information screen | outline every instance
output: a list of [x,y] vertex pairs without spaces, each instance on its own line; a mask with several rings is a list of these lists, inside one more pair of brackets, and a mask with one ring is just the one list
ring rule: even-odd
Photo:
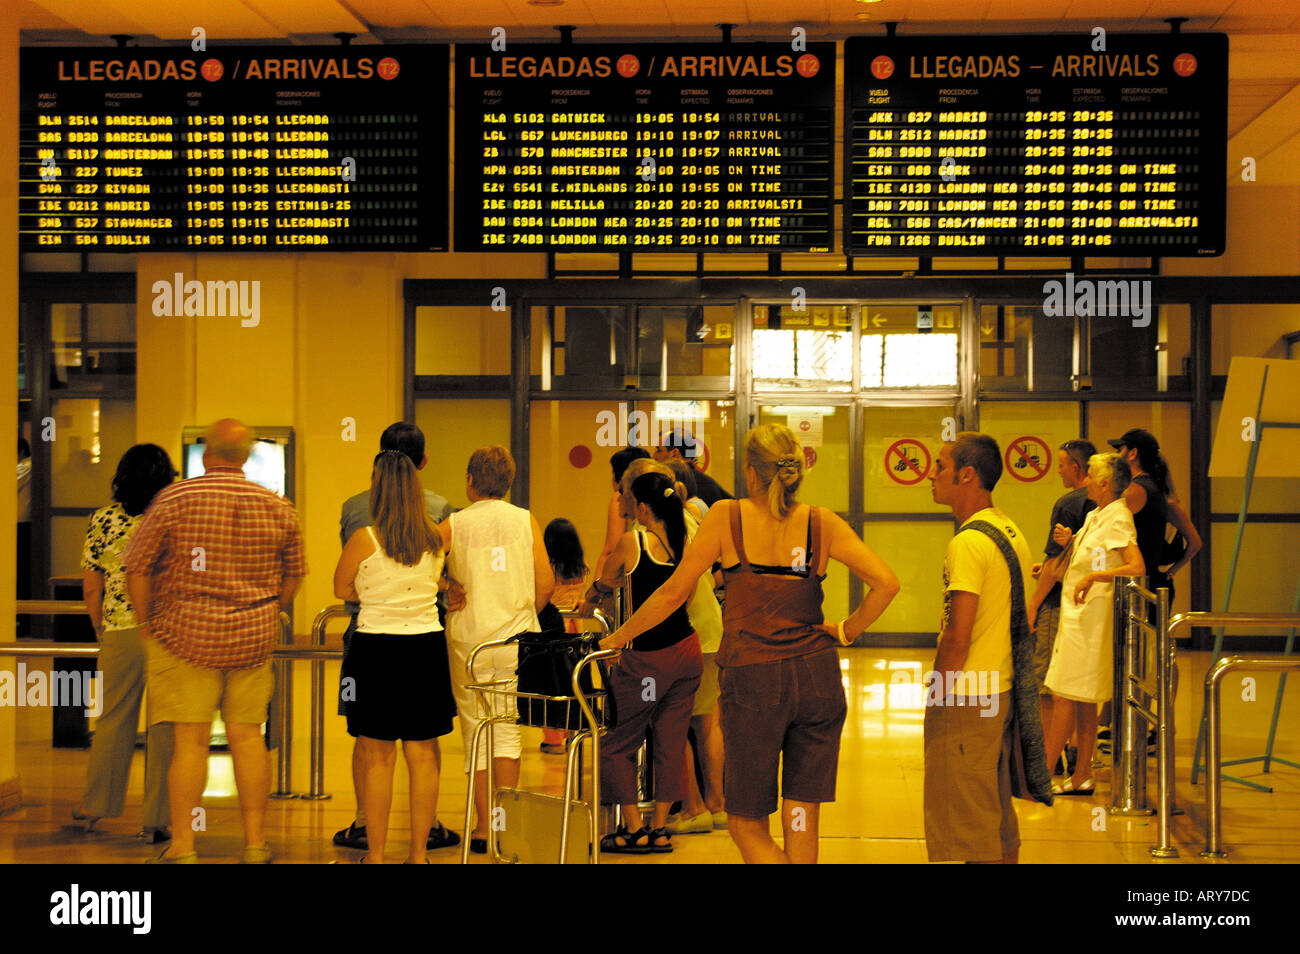
[[829,250],[833,236],[835,45],[809,44],[806,51],[792,51],[789,44],[736,44],[510,45],[506,52],[456,45],[455,248],[466,251],[624,251]]
[[447,249],[449,63],[446,45],[347,47],[220,47],[196,54],[187,48],[127,48],[22,49],[20,65],[20,248],[24,251],[426,251]]
[[[252,445],[250,456],[242,467],[245,477],[283,497],[286,492],[287,476],[285,446],[273,441],[255,440]],[[185,444],[185,470],[184,475],[186,479],[203,475],[205,471],[203,460],[205,445],[201,443]]]
[[852,38],[846,41],[845,249],[852,254],[1205,256],[1223,253],[1225,225],[1227,38],[1222,34],[1109,35],[1064,35],[900,38]]

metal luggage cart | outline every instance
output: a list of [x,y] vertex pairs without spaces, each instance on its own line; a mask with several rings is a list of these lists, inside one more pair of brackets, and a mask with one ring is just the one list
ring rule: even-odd
[[[481,746],[486,743],[486,782],[489,795],[489,855],[493,863],[517,863],[531,859],[514,852],[508,857],[500,849],[500,842],[519,838],[537,861],[545,850],[540,844],[554,832],[553,815],[558,815],[559,843],[555,848],[560,865],[576,857],[597,865],[600,860],[600,816],[599,765],[605,689],[585,694],[581,686],[583,675],[600,661],[619,657],[620,650],[601,650],[584,657],[572,673],[572,695],[552,696],[518,691],[515,680],[475,682],[474,665],[479,653],[509,644],[509,638],[484,642],[473,649],[466,664],[470,681],[467,687],[477,694],[481,710],[489,715],[476,729],[470,748],[470,765],[476,765]],[[575,730],[566,755],[564,790],[561,796],[494,787],[494,724],[513,723],[545,728],[547,715],[562,711],[566,725],[576,720],[570,718],[581,711],[583,727]],[[477,772],[469,772],[461,863],[469,863]],[[583,746],[588,737],[591,741],[591,801],[582,801]],[[604,636],[613,631],[609,619],[597,609],[586,614],[574,611],[561,612],[565,619],[595,620]],[[586,838],[570,837],[572,817],[585,816]],[[516,824],[499,831],[496,822],[500,817]],[[503,803],[510,799],[519,809],[507,812]]]

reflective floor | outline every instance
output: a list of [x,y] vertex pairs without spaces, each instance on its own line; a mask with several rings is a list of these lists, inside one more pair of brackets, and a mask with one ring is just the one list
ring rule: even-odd
[[[839,764],[839,799],[822,811],[821,861],[845,863],[924,862],[921,676],[933,651],[857,649],[841,652],[849,709]],[[103,830],[86,834],[69,819],[83,789],[87,752],[21,742],[18,754],[24,806],[0,817],[0,863],[119,863],[143,860],[156,850],[137,841],[144,754],[137,752],[124,817],[98,823]],[[1154,818],[1118,818],[1096,808],[1110,806],[1110,768],[1097,768],[1095,797],[1059,799],[1053,808],[1018,800],[1023,863],[1151,863],[1148,847],[1157,839]],[[325,800],[271,800],[267,831],[277,861],[307,863],[352,862],[361,855],[332,846],[331,835],[351,822],[354,805],[350,779],[351,742],[342,719],[330,713],[326,723]],[[1300,770],[1276,764],[1266,776],[1258,763],[1229,770],[1275,788],[1270,795],[1225,782],[1223,841],[1230,851],[1227,863],[1300,862]],[[1196,853],[1204,846],[1204,784],[1190,785],[1189,774],[1208,653],[1188,653],[1181,656],[1182,688],[1177,703],[1177,807],[1187,811],[1174,819],[1173,832],[1181,863],[1206,864]],[[1257,676],[1253,691],[1244,672],[1229,678],[1224,696],[1224,757],[1231,760],[1263,753],[1278,677]],[[206,797],[207,831],[199,835],[198,848],[203,862],[235,863],[242,843],[229,756],[213,754]],[[739,854],[725,831],[675,837],[673,854],[604,858],[614,864],[739,863]],[[439,817],[450,829],[462,827],[466,789],[459,732],[444,738]],[[526,730],[521,788],[558,793],[563,781],[564,757],[540,754],[540,730]],[[308,780],[309,667],[299,664],[295,684],[294,791],[306,791]],[[1293,685],[1279,721],[1277,754],[1300,762],[1300,686]],[[405,770],[399,758],[388,860],[395,863],[404,857],[407,819]],[[430,853],[433,862],[456,863],[460,857],[459,849]],[[337,683],[337,664],[327,664],[327,694]]]

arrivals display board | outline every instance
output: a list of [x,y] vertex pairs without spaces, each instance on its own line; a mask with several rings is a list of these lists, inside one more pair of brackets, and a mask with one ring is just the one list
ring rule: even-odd
[[19,247],[25,251],[426,251],[447,249],[449,53],[447,45],[384,46],[342,47],[210,47],[206,52],[156,47],[23,49],[20,56]]
[[788,43],[511,45],[505,50],[456,45],[454,246],[461,251],[733,251],[830,250],[833,237],[835,46],[820,42],[795,52]]
[[1227,37],[1221,34],[1111,34],[852,38],[846,41],[845,251],[859,255],[1044,255],[1203,256],[1223,253],[1226,211]]

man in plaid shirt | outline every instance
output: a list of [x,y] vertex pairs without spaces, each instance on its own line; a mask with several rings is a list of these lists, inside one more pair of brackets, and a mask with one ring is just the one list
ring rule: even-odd
[[138,616],[147,654],[150,719],[173,723],[174,753],[169,775],[170,804],[176,823],[173,841],[159,862],[194,863],[196,857],[191,819],[205,788],[212,717],[220,706],[233,760],[245,835],[244,863],[269,863],[271,854],[262,830],[270,783],[268,756],[260,735],[273,687],[270,655],[280,636],[279,612],[288,606],[307,572],[297,514],[289,502],[244,477],[242,467],[250,455],[253,436],[244,424],[227,418],[212,425],[205,438],[204,474],[167,487],[156,496],[133,535],[123,559],[129,594]]

